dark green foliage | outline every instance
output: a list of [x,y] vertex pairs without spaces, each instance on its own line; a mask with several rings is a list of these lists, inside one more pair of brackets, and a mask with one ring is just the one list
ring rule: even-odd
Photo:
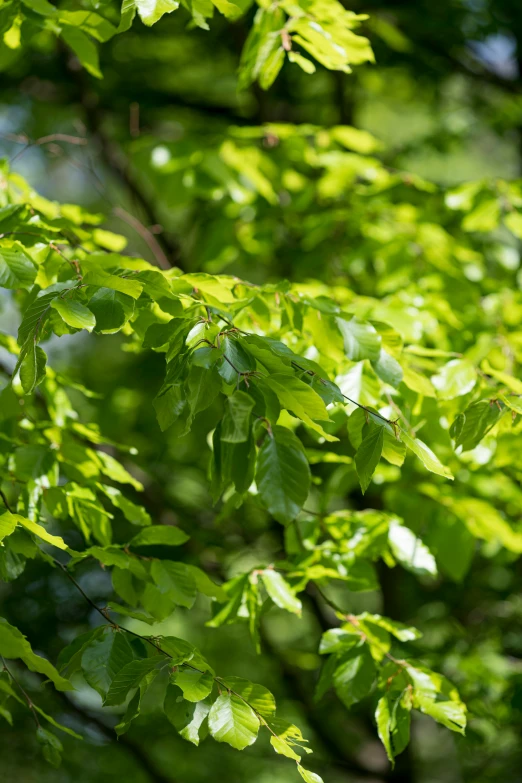
[[[264,2],[125,0],[123,5],[6,0],[0,8],[0,70],[6,77],[4,103],[43,131],[35,142],[10,133],[14,123],[7,108],[5,148],[23,143],[0,163],[0,286],[3,290],[0,349],[0,575],[2,585],[0,712],[13,771],[26,760],[45,781],[35,750],[67,780],[99,779],[205,781],[217,771],[224,780],[288,780],[290,760],[307,783],[335,780],[351,775],[388,780],[434,781],[429,759],[435,747],[446,780],[517,780],[520,719],[517,558],[522,551],[520,520],[521,296],[522,185],[494,151],[474,177],[444,174],[425,159],[469,147],[473,127],[500,134],[518,121],[520,76],[502,77],[474,45],[498,31],[497,15],[522,51],[522,32],[508,2],[478,10],[448,1],[436,9],[385,3],[368,16],[347,10],[336,0]],[[388,135],[388,146],[350,123],[351,102],[361,107],[362,124]],[[474,81],[484,76],[490,91],[451,81],[449,64]],[[62,165],[47,182],[40,168],[46,154]],[[316,760],[296,723],[304,725],[322,751]],[[97,733],[121,738],[106,755]],[[395,120],[386,85],[403,102]],[[385,64],[375,70],[368,34]],[[382,743],[381,757],[371,740],[371,720]],[[246,752],[235,756],[206,737]],[[81,122],[100,146],[92,151]],[[144,765],[126,766],[127,751]]]

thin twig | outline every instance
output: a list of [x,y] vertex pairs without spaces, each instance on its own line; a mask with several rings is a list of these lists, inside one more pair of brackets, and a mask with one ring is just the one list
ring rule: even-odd
[[166,255],[152,232],[140,221],[134,216],[129,213],[120,206],[113,207],[114,214],[119,217],[130,226],[135,229],[138,234],[143,238],[154,255],[159,267],[164,270],[170,269],[171,265]]
[[10,678],[22,694],[32,714],[36,724],[38,728],[40,728],[40,724],[37,713],[35,709],[34,705],[31,699],[24,689],[9,669],[3,656],[0,656],[3,665],[3,669],[6,671]]
[[11,507],[3,490],[0,487],[0,496],[5,506],[10,513],[13,513]]
[[11,164],[24,154],[28,150],[33,147],[40,146],[59,141],[76,145],[86,145],[89,141],[84,137],[79,137],[61,133],[56,133],[41,137],[35,140],[32,140],[27,137],[22,136],[18,138],[14,137],[10,139],[16,143],[21,143],[25,145],[22,149],[17,152],[10,160],[10,164]]
[[55,558],[53,558],[53,562],[62,570],[75,587],[81,594],[91,607],[97,611],[103,618],[107,622],[109,619],[102,609],[100,609],[94,601],[85,593],[83,589],[80,585],[68,570],[66,566]]
[[[369,414],[382,420],[395,429],[397,422],[386,418],[377,412],[372,410],[371,409],[352,399],[339,390],[344,399],[364,410]],[[320,383],[326,385],[327,381],[319,376],[312,370],[308,370],[302,367],[297,362],[293,361],[290,363],[295,367],[308,375],[318,378]]]

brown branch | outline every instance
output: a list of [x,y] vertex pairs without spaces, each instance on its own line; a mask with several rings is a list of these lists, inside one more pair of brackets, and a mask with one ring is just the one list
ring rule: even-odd
[[171,268],[171,264],[162,247],[152,232],[135,217],[129,213],[120,206],[113,207],[114,214],[118,216],[134,229],[144,240],[150,248],[156,259],[160,268],[167,270]]
[[[71,66],[69,52],[62,46],[67,71],[76,85],[79,99],[84,111],[85,124],[91,135],[99,144],[101,158],[107,167],[131,196],[144,216],[147,225],[157,225],[159,222],[151,204],[152,198],[143,191],[134,174],[127,158],[122,151],[113,141],[104,129],[103,124],[103,113],[97,104],[98,98],[91,90],[84,71],[75,71]],[[169,267],[175,265],[180,266],[180,245],[164,235],[155,241],[161,248],[162,267],[167,261]],[[136,216],[132,216],[145,232],[149,231]]]

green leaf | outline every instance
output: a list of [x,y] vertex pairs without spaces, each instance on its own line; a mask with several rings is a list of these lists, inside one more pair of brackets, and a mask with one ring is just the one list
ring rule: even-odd
[[463,413],[457,415],[450,429],[450,433],[455,440],[455,448],[462,447],[462,451],[467,451],[475,448],[482,439],[498,421],[504,412],[498,405],[487,400],[481,400],[470,405],[465,409]]
[[223,602],[227,600],[227,595],[222,587],[209,578],[206,573],[197,567],[190,565],[186,565],[189,572],[193,577],[195,582],[197,591],[209,597],[217,600]]
[[172,685],[168,685],[167,688],[164,703],[164,711],[168,719],[182,737],[186,740],[197,746],[201,740],[200,733],[202,725],[209,712],[210,706],[208,701],[200,701],[197,703],[191,703],[181,698],[179,694],[179,689]]
[[403,567],[412,572],[421,575],[426,575],[437,576],[437,568],[435,560],[428,548],[415,535],[410,529],[401,524],[396,520],[391,521],[389,531],[389,540],[390,548],[395,558]]
[[117,32],[119,33],[128,31],[131,27],[136,14],[136,5],[135,0],[123,0],[121,8],[121,17]]
[[146,350],[147,348],[158,349],[164,347],[172,340],[178,336],[184,329],[187,321],[183,318],[174,318],[166,323],[153,323],[148,327],[143,340],[143,346]]
[[517,395],[522,395],[522,381],[508,373],[494,369],[487,360],[484,360],[481,365],[484,372],[496,379],[502,384],[504,385]]
[[121,569],[128,569],[139,578],[146,579],[147,575],[147,570],[143,564],[139,559],[117,546],[106,546],[108,547],[93,546],[80,553],[76,553],[75,557],[71,564],[75,565],[81,559],[92,556],[105,566],[115,566]]
[[214,431],[213,442],[213,460],[211,464],[212,494],[215,502],[232,481],[236,490],[241,495],[247,492],[253,481],[256,459],[256,452],[252,432],[250,432],[248,441],[243,443],[231,444],[221,441],[221,421]]
[[310,484],[310,469],[300,441],[291,431],[277,425],[271,434],[266,437],[259,451],[256,472],[256,481],[262,502],[275,519],[284,524],[292,521],[298,514],[307,498]]
[[18,515],[12,513],[8,511],[0,515],[0,541],[2,541],[7,537],[13,533],[18,523]]
[[401,439],[410,450],[422,461],[424,465],[429,471],[446,478],[453,479],[453,475],[449,469],[441,463],[437,457],[425,443],[418,438],[413,438],[401,428]]
[[366,696],[371,690],[376,674],[375,665],[367,645],[355,647],[344,653],[339,657],[333,676],[333,683],[337,694],[344,705],[348,708]]
[[245,592],[249,583],[248,574],[244,574],[231,580],[224,585],[223,589],[228,599],[226,604],[218,610],[212,619],[207,622],[207,626],[212,627],[216,627],[236,621],[237,617],[242,605]]
[[[499,399],[511,410],[520,415],[522,415],[522,401],[516,397],[514,397],[507,395],[500,395]],[[489,402],[488,403],[493,409],[493,405]],[[497,408],[498,412],[498,406],[494,406]]]
[[57,14],[57,8],[46,0],[22,0],[23,4],[37,13],[46,16],[52,16]]
[[409,665],[408,672],[414,684],[413,697],[413,706],[448,728],[464,735],[466,724],[466,706],[462,702],[457,691],[448,680],[441,675],[424,667]]
[[139,716],[141,703],[141,693],[138,689],[129,703],[126,711],[121,720],[114,728],[115,731],[118,737],[127,732],[133,720]]
[[61,764],[63,748],[62,744],[58,738],[51,732],[38,725],[36,734],[37,740],[42,747],[42,752],[44,757],[53,767],[58,768]]
[[444,514],[437,518],[436,524],[430,532],[429,537],[429,542],[436,554],[437,563],[441,570],[456,582],[461,582],[470,568],[476,548],[476,541],[465,522],[450,515]]
[[253,25],[250,30],[242,52],[239,70],[239,88],[244,89],[257,79],[271,54],[280,47],[281,40],[280,33],[285,21],[285,17],[282,11],[278,8],[267,10],[259,8],[255,16]]
[[96,319],[92,312],[84,305],[74,300],[58,297],[51,302],[51,307],[57,311],[65,322],[70,326],[74,328],[83,329],[90,331],[96,326]]
[[359,63],[367,61],[373,61],[373,54],[368,40],[354,33],[353,28],[357,23],[357,16],[345,10],[341,4],[336,2],[330,2],[317,4],[307,7],[308,13],[298,15],[292,19],[289,28],[293,33],[292,40],[315,57],[325,67],[350,73],[350,63]]
[[57,660],[57,667],[61,674],[64,670],[68,670],[69,675],[77,671],[81,668],[81,660],[83,653],[89,644],[96,638],[102,635],[105,630],[103,626],[98,627],[78,636],[76,636],[70,644],[61,650]]
[[89,301],[89,309],[95,317],[96,323],[96,332],[107,333],[107,334],[114,333],[120,330],[132,314],[134,309],[134,300],[129,296],[107,287],[100,287],[95,292]]
[[300,66],[303,71],[309,74],[315,73],[316,69],[314,63],[301,55],[297,52],[291,50],[288,54],[288,58],[290,62],[294,63]]
[[105,697],[112,681],[118,672],[135,657],[124,632],[115,632],[108,628],[102,636],[93,638],[83,649],[81,660],[81,666],[85,681],[103,697]]
[[46,375],[46,366],[47,358],[45,352],[37,345],[35,341],[30,340],[20,365],[20,379],[24,393],[29,394],[33,392],[37,385],[39,385]]
[[506,226],[517,238],[522,239],[522,213],[513,211],[504,216],[504,223]]
[[242,9],[237,5],[233,3],[228,0],[212,0],[213,5],[226,17],[232,19],[236,18],[242,14]]
[[384,426],[384,438],[382,454],[383,458],[385,459],[393,465],[400,467],[403,465],[406,453],[406,445],[393,433],[389,432],[388,428]]
[[101,79],[102,77],[99,66],[99,60],[97,47],[87,35],[79,28],[68,25],[63,25],[61,35],[66,44],[70,47],[83,67],[93,76]]
[[153,402],[158,422],[162,431],[166,430],[176,422],[181,422],[181,427],[186,420],[189,412],[189,408],[186,396],[183,389],[183,385],[178,383],[170,386],[156,397]]
[[392,620],[386,617],[380,615],[365,613],[359,615],[359,619],[370,622],[379,626],[387,631],[397,638],[398,640],[403,642],[416,640],[422,637],[422,633],[417,629]]
[[310,386],[294,376],[276,373],[262,380],[277,396],[282,406],[296,415],[306,424],[324,437],[327,441],[334,441],[338,439],[328,434],[313,420],[329,421],[329,416],[323,400]]
[[323,633],[320,643],[319,650],[319,654],[332,654],[344,652],[358,645],[360,641],[360,637],[352,626],[344,628],[332,628]]
[[49,724],[70,736],[74,738],[80,740],[85,739],[80,735],[68,727],[62,724],[57,721],[51,716],[46,713],[37,705],[33,704],[35,711],[49,723]]
[[255,361],[243,346],[239,340],[228,337],[224,337],[222,344],[222,350],[224,359],[219,370],[220,374],[227,384],[237,383],[238,379],[238,374],[250,372],[256,369]]
[[35,265],[26,253],[18,245],[10,248],[0,247],[0,286],[9,289],[29,288],[33,285],[37,271]]
[[160,641],[160,645],[163,652],[167,653],[171,657],[170,665],[172,666],[184,663],[193,659],[196,652],[195,648],[189,643],[183,639],[177,637],[170,636],[166,637],[162,637]]
[[454,731],[464,734],[466,723],[466,709],[463,704],[451,700],[443,701],[439,701],[418,691],[415,691],[414,706],[422,712],[428,715],[441,724]]
[[380,698],[376,708],[375,717],[379,736],[385,748],[387,756],[394,767],[394,758],[402,752],[409,742],[410,732],[410,710],[404,706],[400,697],[397,699],[392,699],[390,695],[386,694]]
[[[105,42],[109,40],[116,34],[116,29],[109,21],[99,14],[91,10],[83,11],[67,11],[61,10],[59,14],[60,21],[80,28],[98,41]],[[94,231],[96,238],[100,235],[103,237],[114,237],[113,241],[120,245],[121,237],[110,233],[101,229],[95,229]],[[110,239],[109,244],[105,244],[106,247],[110,247]],[[97,244],[103,244],[99,240]]]
[[31,533],[47,543],[63,550],[68,550],[67,545],[61,537],[50,534],[43,526],[24,517],[17,515],[12,515],[15,516],[19,524]]
[[227,400],[226,409],[222,424],[221,437],[222,441],[229,443],[234,443],[247,442],[251,424],[251,414],[255,404],[255,400],[249,395],[243,391],[237,390]]
[[373,361],[379,361],[381,350],[381,337],[373,326],[366,322],[360,321],[354,317],[349,321],[339,317],[336,322],[343,338],[345,351],[347,358],[353,361],[359,361],[365,359],[369,359]]
[[431,380],[442,399],[450,399],[467,394],[473,389],[476,383],[477,377],[476,371],[473,365],[467,360],[454,359],[449,362],[441,369],[437,375],[432,376]]
[[18,330],[18,344],[23,347],[30,337],[34,341],[36,341],[36,336],[38,332],[42,327],[52,302],[60,293],[60,291],[54,291],[38,297],[28,306],[23,315],[22,321]]
[[226,687],[241,697],[258,713],[266,718],[270,718],[274,716],[276,711],[276,705],[274,697],[270,691],[263,686],[238,677],[229,676],[231,677],[220,678]]
[[96,286],[102,288],[108,288],[120,293],[128,296],[134,299],[138,299],[143,290],[143,285],[139,282],[115,275],[109,274],[103,271],[100,270],[96,271],[91,271],[86,274],[83,279],[83,284]]
[[204,699],[211,693],[214,682],[213,676],[208,672],[201,672],[194,669],[185,668],[176,672],[171,675],[171,682],[177,686],[182,690],[184,698],[190,702],[198,702]]
[[372,361],[372,366],[377,374],[384,382],[388,383],[397,388],[402,381],[404,373],[400,364],[389,354],[383,349],[381,349],[377,360]]
[[187,386],[189,394],[189,399],[192,416],[207,409],[214,401],[218,395],[221,389],[221,380],[219,374],[214,366],[208,369],[198,366],[191,366],[187,380]]
[[403,367],[403,382],[407,387],[421,395],[436,398],[436,392],[430,380],[423,374],[413,369],[407,363]]
[[[9,2],[5,2],[0,8],[0,34],[2,35],[10,31],[15,22],[19,12],[19,3],[12,0]],[[11,205],[2,208],[2,212],[7,211],[5,217],[8,219],[20,209],[20,205]]]
[[171,525],[152,525],[142,530],[130,540],[129,547],[150,546],[160,545],[167,546],[178,546],[183,544],[190,538],[187,534],[179,528]]
[[156,622],[155,618],[142,612],[133,610],[112,601],[107,604],[108,609],[125,617],[130,617],[146,624],[152,625]]
[[297,768],[300,775],[306,783],[323,783],[323,779],[316,773],[310,772],[312,771],[307,770],[299,764],[297,764]]
[[386,752],[387,755],[393,766],[395,757],[391,741],[390,730],[391,715],[390,710],[390,705],[388,700],[388,696],[382,696],[377,703],[377,708],[375,711],[375,721],[377,724],[377,732]]
[[280,46],[271,52],[261,67],[259,74],[259,83],[262,89],[267,90],[271,87],[282,67],[285,59],[285,52],[284,47]]
[[227,743],[237,750],[242,750],[255,742],[259,729],[259,720],[251,707],[238,697],[230,693],[226,693],[219,696],[212,706],[208,715],[208,723],[210,732],[215,741]]
[[499,201],[496,196],[493,198],[489,198],[482,201],[471,211],[465,217],[462,223],[462,228],[466,231],[475,231],[484,232],[494,230],[498,224],[500,216],[500,206]]
[[379,426],[373,426],[369,431],[362,441],[355,455],[355,465],[362,492],[365,493],[370,483],[371,479],[380,460],[383,448],[384,440],[384,428]]
[[114,677],[107,692],[104,702],[104,706],[114,706],[123,703],[131,690],[138,687],[141,682],[147,674],[155,669],[160,663],[164,663],[167,659],[162,655],[155,655],[154,657],[136,660],[131,661],[121,668]]
[[299,762],[301,758],[293,749],[291,745],[279,737],[272,735],[270,737],[270,742],[277,754],[283,755]]
[[279,753],[295,760],[300,761],[300,756],[292,749],[295,748],[302,753],[309,753],[312,751],[307,747],[307,741],[303,736],[299,728],[296,726],[278,718],[273,717],[267,720],[267,724],[273,733],[271,736],[271,743],[275,750]]
[[151,517],[145,509],[129,500],[120,490],[114,487],[106,485],[99,485],[102,491],[111,501],[114,506],[120,509],[127,520],[132,524],[138,526],[151,526]]
[[138,11],[139,16],[145,25],[150,26],[154,24],[164,15],[172,12],[178,9],[179,5],[178,0],[133,0]]
[[302,610],[302,606],[301,602],[295,595],[290,586],[279,572],[272,569],[265,569],[260,574],[268,594],[274,603],[279,607],[293,613],[300,615]]
[[21,659],[30,670],[44,675],[53,682],[57,690],[64,691],[73,689],[72,684],[66,679],[62,677],[51,663],[47,660],[34,653],[30,644],[22,633],[16,628],[8,623],[4,618],[0,617],[0,654],[8,659]]
[[445,506],[463,522],[474,537],[489,541],[495,541],[499,542],[510,551],[518,553],[522,552],[522,532],[513,528],[510,524],[495,507],[483,500],[476,498],[444,496],[439,501]]
[[166,594],[175,604],[190,608],[192,607],[196,598],[196,587],[194,578],[183,562],[181,563],[170,561],[156,561],[152,562],[151,573],[155,583],[163,594]]

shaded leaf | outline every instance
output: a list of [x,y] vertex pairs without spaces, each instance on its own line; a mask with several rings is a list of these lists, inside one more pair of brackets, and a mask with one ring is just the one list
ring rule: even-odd
[[256,474],[256,481],[261,499],[268,510],[278,522],[287,523],[295,519],[307,498],[310,484],[310,469],[300,441],[296,437],[291,431],[276,425],[272,435],[268,435],[265,439],[258,455]]

